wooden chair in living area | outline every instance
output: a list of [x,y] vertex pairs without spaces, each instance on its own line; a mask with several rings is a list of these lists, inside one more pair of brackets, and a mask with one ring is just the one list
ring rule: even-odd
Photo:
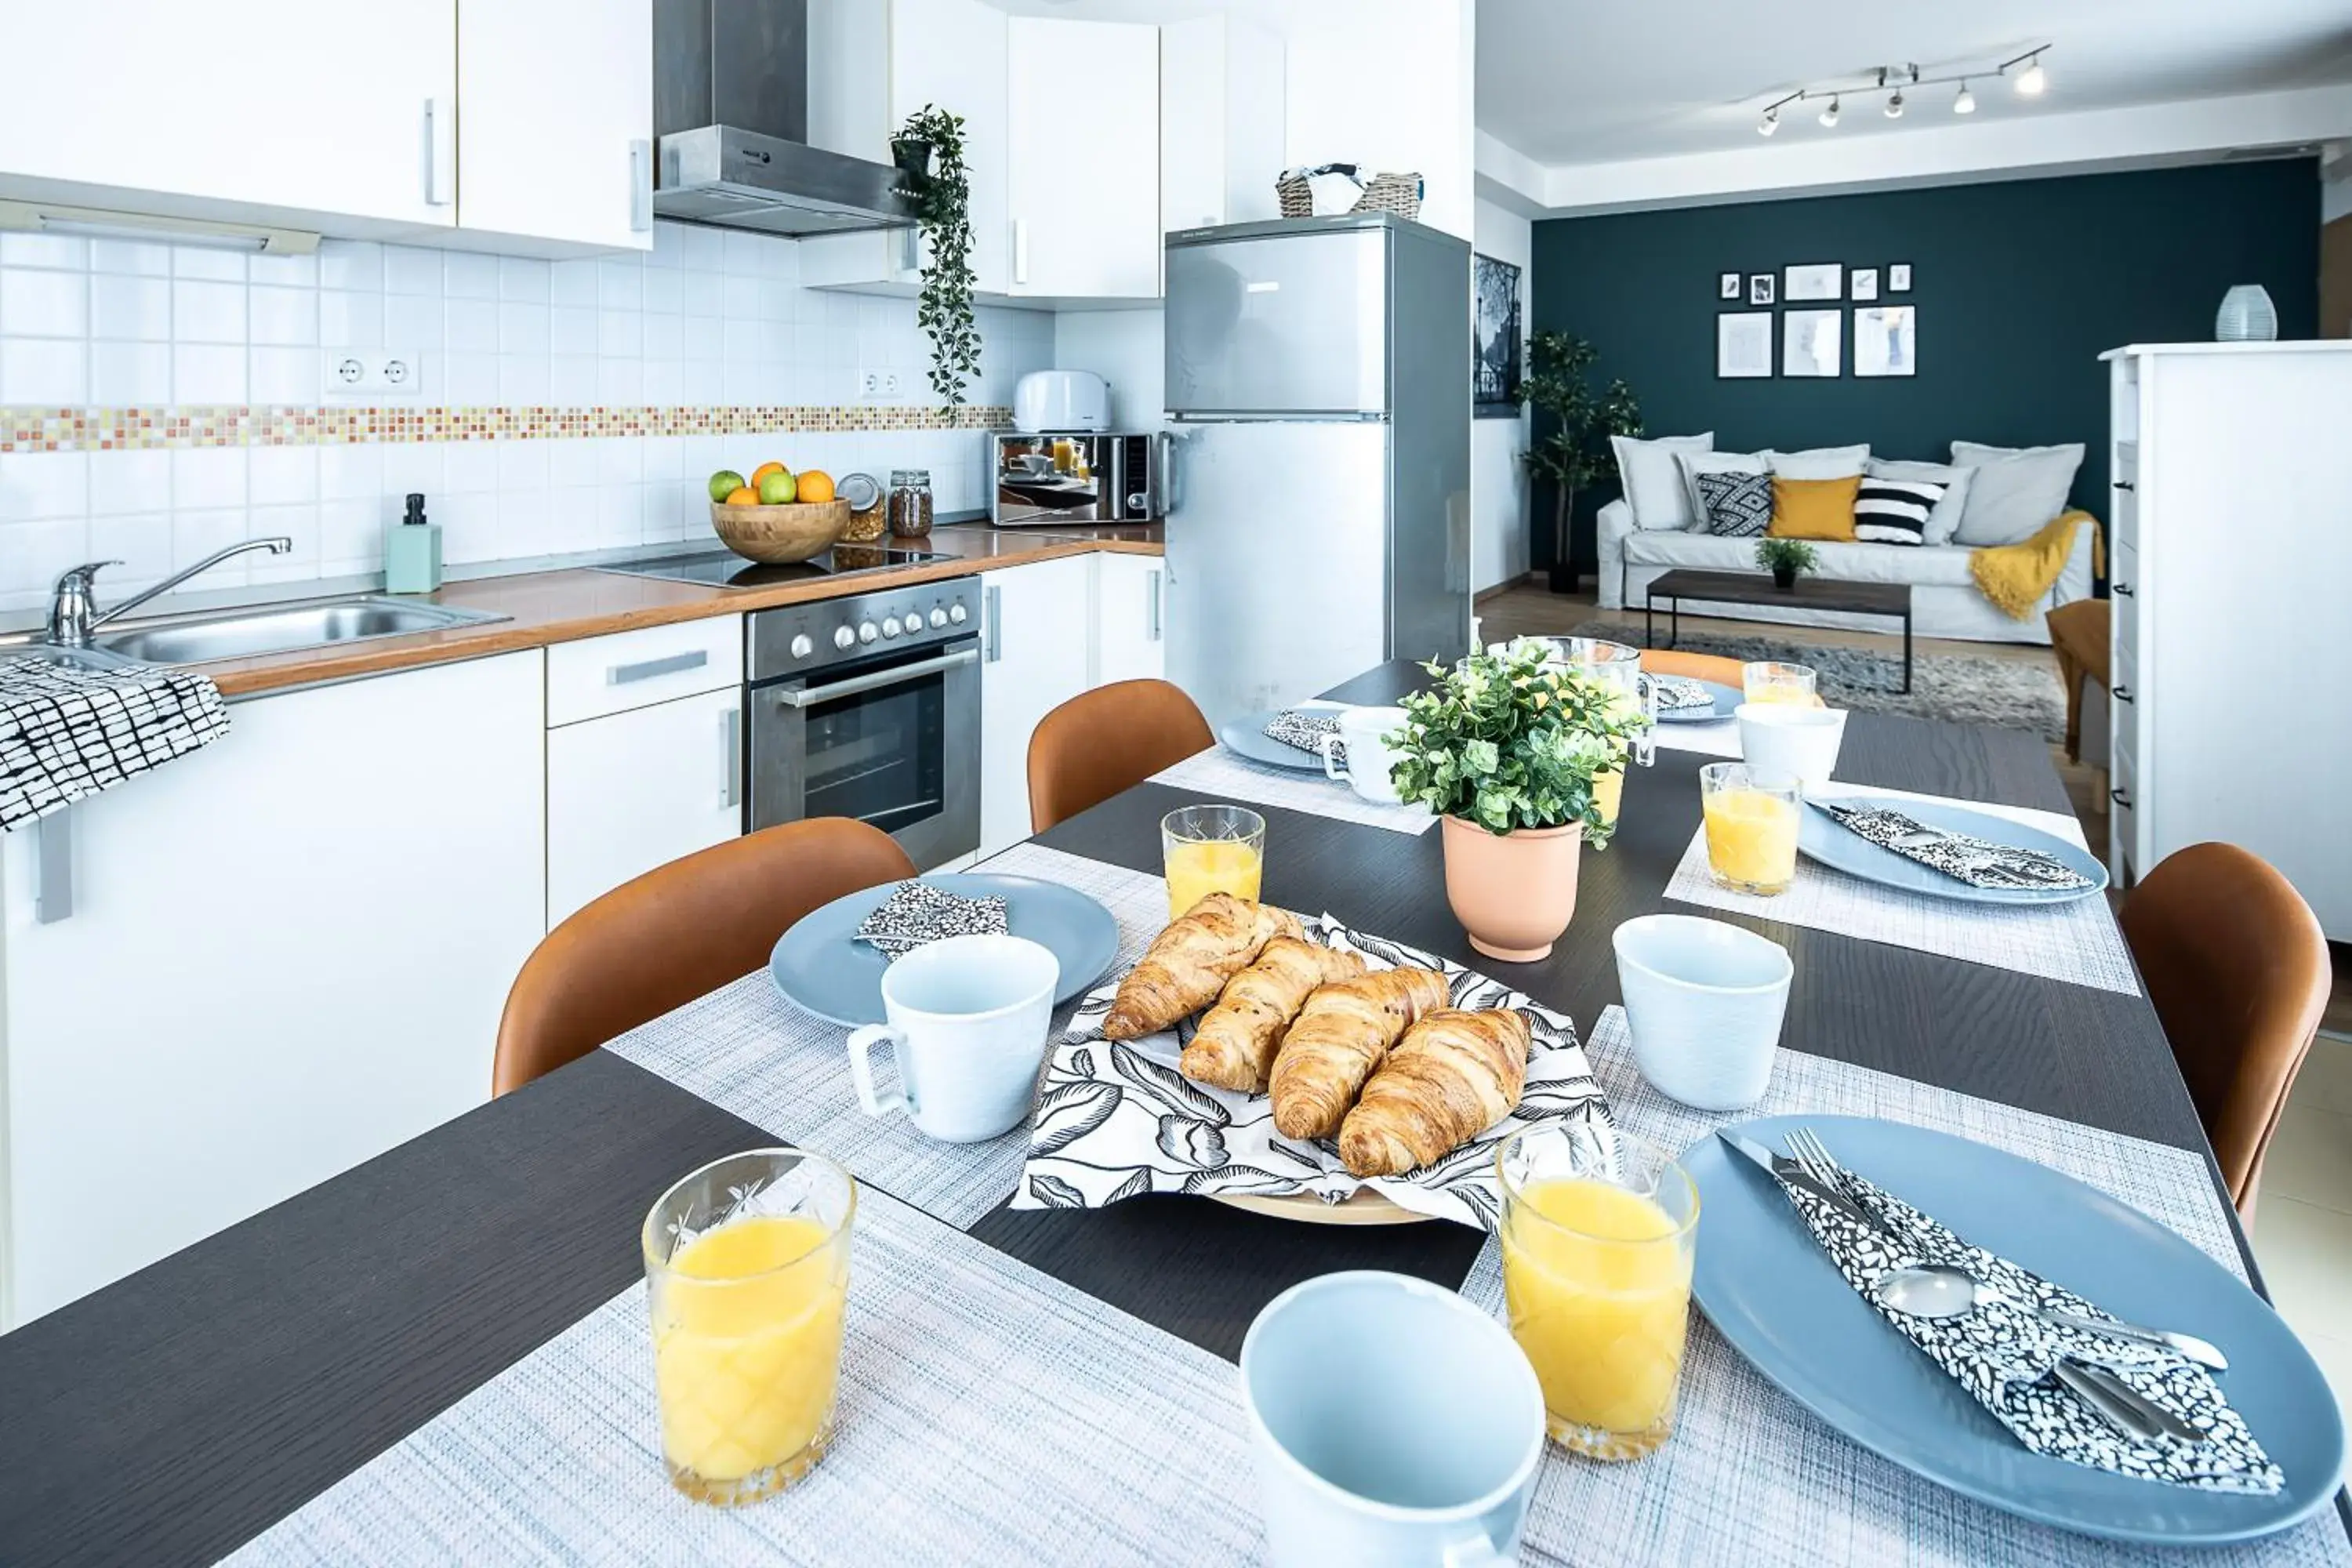
[[782,932],[808,912],[848,892],[915,875],[915,868],[895,838],[863,822],[840,817],[810,819],[765,829],[673,860],[601,896],[552,930],[527,960],[512,987],[499,1027],[492,1094],[503,1095],[592,1051],[610,1039],[762,966]]
[[2080,763],[2085,679],[2095,682],[2104,692],[2110,683],[2111,601],[2089,598],[2071,602],[2047,612],[2046,620],[2065,696],[2066,710],[2064,735],[2065,752],[2070,761]]
[[1214,738],[1199,709],[1181,689],[1162,679],[1140,679],[1110,683],[1070,700],[1048,713],[1033,732],[1026,761],[1033,832],[1042,832],[1170,766],[1214,744]]
[[1670,650],[1646,649],[1641,653],[1640,667],[1645,673],[1704,680],[1728,687],[1736,690],[1743,689],[1743,662],[1730,658]]
[[2178,850],[2155,867],[2126,897],[2119,920],[2242,1219],[2252,1218],[2264,1155],[2294,1079],[2317,1032],[2329,995],[2333,973],[2326,941],[2314,912],[2283,875],[2257,856],[2231,844],[2206,842]]

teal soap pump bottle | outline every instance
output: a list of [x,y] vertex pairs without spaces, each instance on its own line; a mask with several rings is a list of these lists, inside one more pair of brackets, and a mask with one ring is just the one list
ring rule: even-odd
[[441,527],[426,521],[424,494],[412,492],[405,497],[405,514],[402,522],[387,531],[385,559],[385,588],[390,594],[421,594],[434,592],[442,583],[442,552]]

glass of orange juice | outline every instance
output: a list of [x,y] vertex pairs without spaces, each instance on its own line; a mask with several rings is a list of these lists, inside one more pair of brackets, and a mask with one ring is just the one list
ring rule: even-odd
[[1260,897],[1265,822],[1258,813],[1231,805],[1200,805],[1184,806],[1165,816],[1161,824],[1164,876],[1169,889],[1171,920],[1180,918],[1209,893],[1221,891],[1255,903]]
[[793,1486],[814,1468],[832,1439],[847,1289],[850,1231],[856,1184],[844,1167],[802,1150],[775,1148],[736,1154],[701,1167],[667,1190],[648,1213],[642,1233],[664,1453],[674,1486],[696,1500],[729,1505],[751,1502]]
[[1716,763],[1700,769],[1703,818],[1710,869],[1718,883],[1736,891],[1769,896],[1784,892],[1793,880],[1799,843],[1801,784],[1793,774],[1769,773],[1738,763]]
[[1572,1452],[1604,1460],[1633,1459],[1658,1448],[1672,1433],[1685,1346],[1699,1200],[1687,1173],[1663,1150],[1604,1122],[1556,1121],[1525,1129],[1505,1141],[1496,1155],[1504,1196],[1500,1239],[1508,1326],[1538,1373],[1551,1436]]
[[1817,672],[1811,667],[1779,661],[1752,661],[1743,665],[1743,693],[1745,700],[1751,703],[1782,703],[1810,707],[1821,706],[1817,694]]

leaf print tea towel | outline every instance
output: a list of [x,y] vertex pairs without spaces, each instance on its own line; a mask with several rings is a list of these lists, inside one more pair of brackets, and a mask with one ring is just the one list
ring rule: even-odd
[[1012,1207],[1096,1207],[1146,1194],[1287,1195],[1308,1192],[1335,1204],[1365,1186],[1413,1212],[1493,1230],[1500,1218],[1495,1158],[1498,1142],[1528,1124],[1565,1119],[1609,1121],[1609,1112],[1570,1018],[1484,975],[1431,954],[1350,930],[1328,914],[1306,922],[1309,940],[1361,953],[1374,970],[1413,964],[1444,973],[1455,1008],[1517,1008],[1531,1023],[1532,1046],[1522,1103],[1503,1121],[1431,1165],[1402,1177],[1363,1180],[1347,1172],[1333,1142],[1292,1141],[1276,1132],[1270,1099],[1199,1085],[1182,1077],[1175,1066],[1192,1022],[1124,1045],[1103,1038],[1100,1028],[1122,975],[1114,974],[1088,993],[1048,1057],[1032,1122],[1029,1155]]

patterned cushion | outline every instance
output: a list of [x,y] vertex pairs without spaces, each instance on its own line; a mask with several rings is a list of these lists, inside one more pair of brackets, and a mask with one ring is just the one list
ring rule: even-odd
[[1713,534],[1734,537],[1761,537],[1771,520],[1773,506],[1772,479],[1769,474],[1696,472],[1690,476],[1696,490],[1705,504],[1706,530]]
[[1863,542],[1916,546],[1923,542],[1929,514],[1947,491],[1948,486],[1926,480],[1900,479],[1874,476],[1864,479],[1855,504],[1855,539]]

